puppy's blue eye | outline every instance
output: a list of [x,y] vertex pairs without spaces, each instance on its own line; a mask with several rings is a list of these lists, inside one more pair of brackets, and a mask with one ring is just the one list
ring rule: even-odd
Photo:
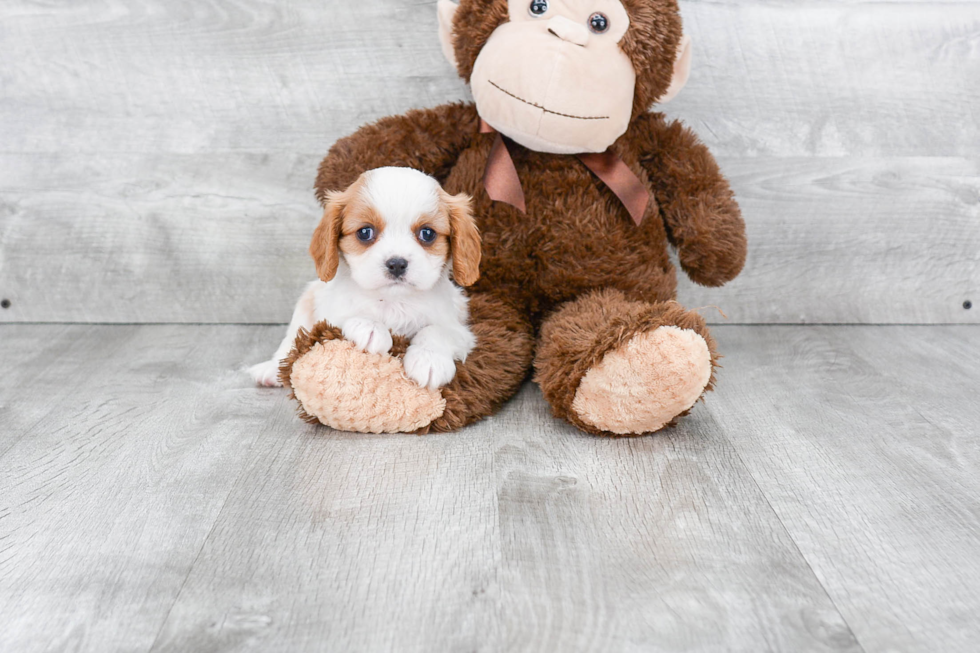
[[373,227],[363,227],[357,231],[356,234],[357,239],[363,242],[369,242],[375,239],[375,231]]
[[549,5],[548,0],[532,0],[529,7],[529,12],[532,16],[537,17],[544,15],[548,11]]
[[418,233],[418,237],[420,241],[424,243],[429,244],[435,241],[437,235],[436,231],[431,228],[427,227],[423,227]]

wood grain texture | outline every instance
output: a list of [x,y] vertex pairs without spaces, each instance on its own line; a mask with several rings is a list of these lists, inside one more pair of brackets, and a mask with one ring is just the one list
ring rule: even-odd
[[[0,322],[164,322],[275,323],[286,320],[297,292],[313,274],[304,250],[317,209],[310,192],[316,164],[333,140],[380,116],[468,96],[438,50],[433,2],[304,3],[252,1],[86,0],[69,5],[10,0],[0,7],[0,32],[9,64],[0,68],[0,298],[12,300]],[[730,2],[683,2],[687,30],[695,40],[697,63],[689,87],[666,111],[690,124],[720,157],[744,207],[751,239],[748,269],[738,281],[723,290],[707,291],[682,281],[680,300],[691,306],[718,305],[737,323],[977,323],[980,313],[963,310],[963,302],[980,297],[980,184],[977,167],[980,91],[980,5],[973,2]]]
[[831,157],[960,156],[975,157],[980,149],[980,122],[975,108],[980,102],[980,5],[974,2],[899,1],[751,0],[681,1],[686,30],[694,40],[694,65],[690,83],[673,103],[666,105],[666,113],[686,120],[717,154],[727,156],[808,156]]
[[721,289],[699,289],[680,274],[679,297],[688,306],[719,305],[733,323],[980,323],[980,311],[964,309],[964,302],[980,296],[980,165],[971,160],[932,158],[875,159],[835,158],[761,159],[721,160],[731,179],[747,222],[749,252],[744,273]]
[[493,480],[493,452],[486,427],[436,437],[351,435],[322,429],[312,434],[294,418],[288,423],[295,435],[259,441],[249,466],[222,512],[155,643],[153,651],[226,650],[281,651],[470,651],[483,649],[495,623],[493,585],[500,551]]
[[718,390],[676,429],[646,439],[596,439],[551,418],[536,388],[528,385],[501,414],[457,434],[430,436],[363,436],[313,428],[298,421],[283,391],[253,389],[237,366],[260,357],[279,335],[271,327],[0,325],[0,651],[377,650],[586,651],[973,651],[980,636],[974,616],[980,607],[980,516],[977,511],[980,452],[976,445],[979,327],[721,327],[715,331],[726,358]]
[[550,418],[537,390],[530,387],[499,416],[458,434],[428,437],[355,435],[322,431],[319,438],[265,442],[232,501],[228,501],[153,650],[362,651],[556,651],[725,650],[732,644],[743,650],[859,650],[847,627],[752,483],[742,485],[740,464],[703,434],[635,443],[625,440],[596,441]]
[[[74,326],[0,325],[0,360],[33,337],[39,350],[47,340],[79,344],[57,369],[36,371],[34,382],[64,393],[59,406],[29,388],[11,395],[10,428],[22,434],[0,458],[0,650],[101,650],[420,651],[860,650],[847,626],[727,441],[711,435],[717,428],[708,412],[699,408],[686,426],[662,437],[606,441],[584,436],[552,418],[531,385],[500,415],[462,433],[426,437],[343,434],[307,426],[296,418],[282,391],[252,389],[236,366],[276,336],[270,328],[226,326]],[[49,411],[42,426],[18,415],[33,413],[32,405]]]
[[6,59],[19,64],[2,66],[3,100],[0,104],[0,139],[6,152],[161,152],[194,153],[225,151],[324,153],[332,142],[364,122],[416,106],[430,106],[461,97],[467,92],[442,56],[436,37],[435,3],[376,0],[368,3],[256,0],[83,0],[69,4],[6,0],[0,12]]
[[[306,250],[319,211],[310,189],[317,155],[0,155],[0,296],[11,300],[12,308],[0,312],[0,321],[280,323],[287,320],[304,284],[316,275]],[[746,271],[732,283],[715,291],[696,287],[681,274],[680,301],[691,307],[718,305],[734,323],[977,323],[980,311],[963,309],[966,299],[980,303],[980,165],[967,159],[773,159],[722,159],[747,218],[750,246]],[[704,312],[711,322],[724,321],[714,310]]]
[[[0,456],[15,445],[19,440],[30,435],[33,429],[42,428],[47,418],[73,394],[75,388],[64,383],[64,379],[73,375],[100,382],[99,370],[92,362],[110,356],[116,349],[116,344],[109,339],[96,327],[60,326],[46,325],[33,328],[4,329],[0,336],[0,403]],[[24,401],[31,397],[44,398],[44,401]]]
[[597,439],[551,418],[538,390],[529,385],[493,425],[498,509],[502,550],[499,589],[503,618],[499,651],[861,651],[849,628],[817,582],[728,442],[715,436],[719,429],[702,406],[681,427],[654,437],[631,439]]
[[980,624],[975,618],[980,577],[980,448],[977,443],[980,408],[976,399],[980,381],[980,330],[976,327],[923,328],[905,327],[718,328],[726,359],[721,391],[706,405],[854,632],[866,651],[975,651],[980,640]]
[[[82,0],[68,4],[6,0],[0,13],[6,60],[18,62],[0,69],[4,100],[0,104],[0,138],[4,151],[31,152],[323,152],[330,143],[370,119],[466,96],[467,91],[442,57],[437,41],[434,2],[274,2],[270,0]],[[718,154],[729,156],[976,156],[980,151],[980,129],[974,107],[980,103],[980,50],[976,46],[980,8],[973,2],[688,1],[681,3],[686,29],[695,42],[695,68],[686,92],[668,107],[669,113],[688,120]]]
[[233,327],[60,327],[32,325],[0,328],[0,368],[27,351],[34,359],[13,366],[21,381],[2,388],[0,458],[0,651],[69,651],[148,650],[255,443],[261,437],[277,437],[276,423],[294,433],[293,409],[282,396],[263,395],[245,387],[237,366],[259,353],[254,344],[272,335],[269,329]]
[[0,155],[0,294],[11,301],[11,309],[0,312],[0,320],[54,322],[286,322],[305,283],[316,277],[307,249],[312,231],[321,214],[311,188],[318,156],[248,155]]

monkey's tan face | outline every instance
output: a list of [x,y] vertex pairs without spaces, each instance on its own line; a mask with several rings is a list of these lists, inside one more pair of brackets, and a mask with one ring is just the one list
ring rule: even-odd
[[619,0],[509,0],[510,21],[495,30],[477,57],[470,82],[479,113],[492,127],[521,144],[537,151],[565,154],[605,151],[627,129],[631,116],[635,84],[635,74],[632,62],[619,46],[629,27],[629,16]]

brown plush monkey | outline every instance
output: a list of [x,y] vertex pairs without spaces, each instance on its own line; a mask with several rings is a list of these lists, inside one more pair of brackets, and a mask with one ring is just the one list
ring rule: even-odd
[[321,164],[316,186],[321,202],[329,191],[346,189],[364,170],[384,166],[410,166],[437,177],[449,193],[470,193],[483,237],[482,277],[470,290],[471,325],[479,344],[441,394],[405,385],[397,364],[399,343],[391,357],[355,353],[326,325],[302,335],[281,373],[307,417],[341,429],[365,431],[443,431],[457,429],[492,413],[514,394],[532,369],[554,414],[591,433],[627,435],[656,431],[687,412],[712,385],[717,351],[703,319],[675,302],[676,275],[668,256],[668,243],[678,250],[681,267],[697,284],[721,286],[741,272],[746,252],[744,224],[728,184],[710,153],[687,128],[649,110],[683,87],[690,65],[690,43],[683,38],[677,0],[462,0],[459,6],[444,0],[438,6],[444,52],[473,90],[474,104],[452,104],[383,119],[337,142]]

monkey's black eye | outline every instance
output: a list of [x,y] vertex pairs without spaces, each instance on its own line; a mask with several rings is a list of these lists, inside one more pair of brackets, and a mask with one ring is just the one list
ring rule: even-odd
[[529,11],[532,16],[537,17],[544,15],[548,11],[549,7],[548,0],[532,0],[532,1],[529,7]]
[[425,244],[430,244],[435,241],[437,235],[436,231],[429,227],[424,227],[418,231],[418,237],[421,242]]
[[603,14],[598,12],[591,15],[589,19],[589,23],[591,30],[595,33],[600,34],[606,32],[609,27],[609,19]]
[[375,228],[368,226],[366,226],[361,228],[356,232],[356,236],[359,241],[364,242],[372,242],[375,238]]

